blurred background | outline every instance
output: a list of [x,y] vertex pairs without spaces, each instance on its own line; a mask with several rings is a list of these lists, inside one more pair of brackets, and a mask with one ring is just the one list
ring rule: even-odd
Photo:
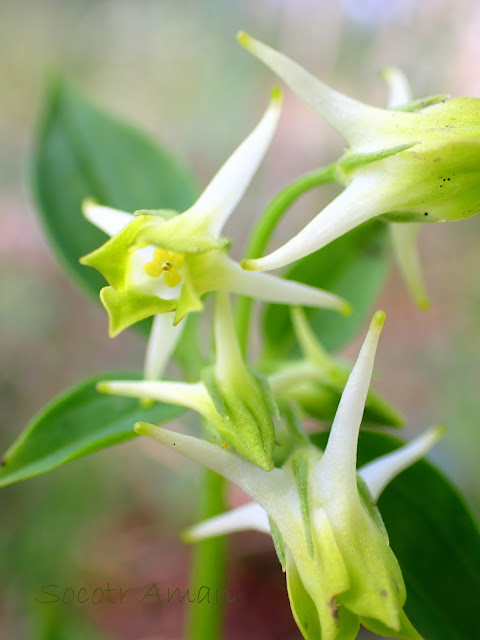
[[[142,367],[143,343],[129,332],[110,341],[105,314],[82,296],[52,258],[37,220],[29,183],[29,167],[35,130],[49,73],[59,69],[86,95],[97,104],[146,130],[183,160],[203,186],[258,120],[276,78],[236,43],[235,34],[240,28],[284,51],[334,87],[361,100],[383,106],[387,95],[377,72],[386,65],[400,66],[410,78],[415,97],[439,93],[480,96],[480,5],[474,0],[259,0],[109,1],[0,0],[0,350],[1,448],[5,450],[29,419],[57,393],[88,375],[117,368]],[[35,603],[42,585],[54,584],[61,598],[66,588],[131,588],[134,594],[143,594],[152,586],[187,587],[189,551],[178,542],[178,531],[194,520],[198,468],[138,440],[75,462],[49,474],[1,490],[0,622],[3,639],[106,638],[117,640],[179,640],[184,606],[131,603],[52,607]],[[448,434],[431,456],[463,492],[477,519],[480,515],[479,417],[480,323],[479,249],[480,219],[479,215],[462,223],[426,226],[421,235],[421,252],[433,309],[426,313],[414,308],[395,269],[378,304],[388,315],[377,359],[378,387],[408,417],[408,436],[440,421],[448,426]],[[242,533],[231,539],[229,592],[236,602],[227,605],[227,639],[239,640],[249,636],[265,640],[287,640],[299,637],[289,612],[284,581],[269,540]],[[336,159],[344,149],[342,139],[287,90],[283,116],[270,152],[226,233],[235,238],[234,255],[242,256],[244,233],[278,189],[303,172]],[[277,246],[316,213],[334,193],[326,188],[303,199],[282,224],[274,242]],[[358,340],[345,352],[353,359],[360,345]]]

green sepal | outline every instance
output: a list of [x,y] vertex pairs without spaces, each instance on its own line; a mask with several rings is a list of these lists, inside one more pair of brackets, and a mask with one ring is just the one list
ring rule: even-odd
[[423,640],[421,635],[417,632],[407,617],[403,610],[400,615],[400,629],[393,629],[386,626],[377,620],[360,616],[360,623],[367,629],[381,636],[385,636],[389,638],[399,638],[403,640]]
[[201,371],[201,379],[204,384],[217,412],[222,418],[226,418],[227,414],[225,403],[215,377],[214,369],[211,365],[210,367],[204,367]]
[[[396,558],[385,537],[384,529],[379,529],[376,522],[364,509],[360,503],[348,511],[341,527],[336,532],[336,540],[350,580],[350,587],[341,597],[341,604],[357,615],[379,619],[389,628],[396,628],[399,617],[405,603],[406,593],[402,574]],[[353,541],[363,540],[361,551]]]
[[[230,247],[231,241],[225,238],[215,238],[207,233],[189,233],[187,224],[181,220],[181,215],[170,222],[146,226],[140,235],[140,239],[144,245],[152,245],[166,249],[175,252],[185,254],[199,254],[211,251],[224,249]],[[184,228],[182,226],[181,222],[183,222]]]
[[274,428],[269,415],[256,411],[249,401],[255,393],[250,384],[244,399],[240,388],[235,392],[230,389],[228,384],[219,380],[213,367],[204,367],[201,373],[201,379],[210,397],[215,412],[209,418],[211,425],[226,442],[244,458],[266,470],[271,470],[274,466],[273,456],[274,438]]
[[177,303],[176,299],[165,300],[153,295],[147,295],[130,292],[124,293],[120,293],[111,286],[103,288],[100,292],[100,299],[108,314],[109,318],[109,333],[110,337],[114,337],[133,324],[139,321],[156,314],[173,311]]
[[128,288],[128,264],[133,252],[140,248],[138,241],[139,234],[148,222],[147,216],[139,216],[128,224],[117,234],[111,238],[99,248],[88,254],[80,259],[80,263],[94,268],[102,274],[110,285],[123,294]]
[[418,144],[418,142],[413,142],[399,145],[373,152],[365,153],[348,153],[338,161],[337,166],[341,173],[341,174],[346,175],[366,165],[374,163],[402,152]]
[[294,618],[305,640],[321,640],[322,636],[317,609],[312,599],[306,590],[299,575],[295,562],[291,553],[289,553],[285,569],[287,578],[287,588],[291,607]]
[[292,455],[287,463],[292,470],[296,488],[300,503],[303,527],[309,553],[312,557],[314,554],[314,547],[311,527],[310,510],[309,482],[311,451],[307,450],[297,449]]
[[187,256],[184,267],[184,280],[180,295],[178,299],[174,321],[174,325],[176,325],[187,315],[192,312],[199,312],[203,310],[203,303],[201,299],[201,294],[198,293],[190,276],[190,266],[189,262],[192,259]]
[[419,99],[394,107],[390,110],[397,111],[410,112],[414,111],[418,111],[434,104],[445,101],[446,99],[450,98],[450,94],[435,94],[437,95],[428,96],[424,98]]
[[181,212],[171,209],[140,209],[133,212],[133,216],[138,216],[142,215],[147,216],[154,216],[161,219],[162,221],[166,221],[172,218],[177,216]]
[[218,421],[212,418],[212,422],[218,429],[224,438],[240,455],[259,467],[268,471],[274,468],[273,452],[275,443],[275,436],[273,423],[270,414],[258,406],[259,397],[255,398],[258,392],[251,384],[248,389],[234,390],[223,384],[216,377],[214,395],[221,394],[224,413],[224,418],[220,414]]
[[379,510],[365,482],[361,476],[357,473],[357,488],[362,504],[373,520],[383,535],[386,543],[389,544],[389,538],[388,533]]
[[248,372],[255,380],[260,388],[261,393],[269,411],[275,418],[280,419],[280,411],[271,388],[266,377],[261,373],[257,370],[251,367],[247,367]]
[[286,569],[286,559],[285,544],[283,538],[279,529],[275,522],[269,517],[269,522],[272,539],[277,556],[280,563],[283,571],[287,570]]

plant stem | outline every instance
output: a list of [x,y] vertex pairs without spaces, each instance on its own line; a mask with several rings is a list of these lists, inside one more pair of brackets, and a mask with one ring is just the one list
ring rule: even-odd
[[[247,245],[245,258],[257,258],[262,256],[276,227],[285,213],[290,207],[302,194],[311,189],[324,184],[338,182],[336,164],[305,174],[280,191],[268,206],[254,228]],[[240,346],[244,355],[247,355],[251,314],[253,304],[252,299],[243,296],[238,299],[236,311],[236,323]]]
[[[194,547],[191,577],[192,595],[196,601],[190,604],[186,636],[187,640],[219,640],[221,631],[225,588],[226,550],[226,537],[222,536],[213,538],[197,543]],[[226,507],[225,496],[225,481],[223,477],[209,470],[205,470],[202,480],[201,501],[198,516],[200,520],[206,519],[225,511]]]
[[[189,603],[185,635],[186,640],[219,639],[222,624],[226,564],[226,537],[218,537],[196,543],[193,548],[190,580],[191,596],[195,601]],[[186,380],[199,380],[201,370],[206,364],[199,344],[198,327],[198,318],[192,314],[185,320],[188,324],[176,349],[176,355]],[[225,481],[223,477],[204,468],[199,491],[200,498],[197,517],[200,521],[226,511],[225,490]]]

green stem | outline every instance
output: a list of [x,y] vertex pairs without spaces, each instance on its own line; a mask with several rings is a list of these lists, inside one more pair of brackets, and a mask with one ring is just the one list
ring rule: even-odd
[[[262,256],[275,229],[282,217],[290,207],[302,194],[311,189],[324,184],[338,182],[337,169],[335,164],[302,176],[280,191],[268,206],[253,230],[248,243],[245,258],[257,258]],[[240,346],[245,356],[248,346],[250,323],[253,302],[251,298],[245,297],[240,297],[237,304],[236,315],[236,323]]]
[[[217,537],[195,544],[192,551],[192,563],[190,580],[191,598],[196,600],[189,604],[185,636],[189,640],[219,639],[222,625],[226,566],[226,537]],[[198,316],[191,314],[184,322],[188,322],[176,350],[176,355],[186,379],[193,381],[199,379],[201,370],[206,364],[199,343],[198,327],[199,321]],[[199,521],[210,518],[226,510],[225,489],[225,481],[222,476],[205,469],[201,481],[199,507],[197,515]]]
[[[190,640],[216,640],[220,638],[223,614],[223,608],[225,592],[226,554],[226,537],[222,536],[205,540],[196,544],[193,550],[193,563],[191,576],[192,600],[194,596],[196,601],[190,604],[186,638]],[[202,480],[201,500],[198,516],[200,520],[206,519],[225,511],[226,507],[225,494],[225,481],[223,477],[209,470],[205,470]]]

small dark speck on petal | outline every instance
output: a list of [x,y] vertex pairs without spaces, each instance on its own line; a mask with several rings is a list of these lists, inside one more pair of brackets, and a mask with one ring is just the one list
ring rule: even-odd
[[338,620],[338,610],[340,605],[336,604],[336,595],[332,596],[329,602],[329,604],[331,611],[332,617],[336,620]]

